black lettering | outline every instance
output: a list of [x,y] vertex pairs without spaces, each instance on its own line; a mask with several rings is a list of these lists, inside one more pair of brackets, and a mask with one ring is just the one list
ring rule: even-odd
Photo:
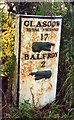
[[34,54],[33,54],[30,59],[31,61],[31,59],[35,60]]
[[37,54],[37,59],[41,59],[43,58],[40,58],[40,54]]
[[51,21],[48,22],[48,27],[52,26],[51,25]]
[[24,24],[27,28],[29,25],[29,21],[24,21]]
[[43,54],[43,59],[45,59],[46,55],[47,54]]
[[47,60],[48,58],[52,58],[57,57],[57,53],[51,53],[53,54],[49,53],[48,54]]
[[29,55],[28,54],[24,54],[25,58],[25,60],[28,60],[29,59]]
[[41,24],[39,20],[36,26],[37,27],[41,27]]
[[45,61],[42,61],[41,63],[41,67],[45,67]]
[[30,26],[33,27],[36,25],[33,25],[33,21],[30,21]]
[[60,24],[59,20],[58,22],[57,20],[57,26],[61,25]]
[[48,55],[47,59],[51,57],[49,56],[52,54],[48,53]]
[[47,25],[47,21],[44,21],[43,23],[43,27],[46,27]]
[[53,21],[52,26],[53,27],[57,24],[55,23],[57,22]]
[[57,57],[57,53],[53,53],[55,54],[55,57]]

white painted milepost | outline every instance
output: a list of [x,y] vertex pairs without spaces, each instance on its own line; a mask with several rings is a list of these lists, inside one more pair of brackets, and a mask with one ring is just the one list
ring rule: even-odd
[[19,76],[18,77],[18,88],[19,96],[17,95],[19,97],[18,99],[19,103],[21,103],[25,101],[23,100],[28,100],[32,105],[37,107],[40,108],[44,107],[46,104],[50,103],[56,99],[57,78],[58,74],[58,70],[59,52],[61,35],[62,17],[60,16],[32,16],[34,15],[27,16],[21,15],[17,17],[19,21],[18,24],[19,24],[16,31],[16,36],[17,34],[16,41],[15,54],[17,59],[18,71]]

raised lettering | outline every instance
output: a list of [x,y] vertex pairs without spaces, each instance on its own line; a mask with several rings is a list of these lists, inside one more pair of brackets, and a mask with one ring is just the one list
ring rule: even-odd
[[29,55],[28,54],[24,54],[25,60],[28,60],[29,59]]
[[24,21],[24,24],[27,28],[29,25],[29,21]]

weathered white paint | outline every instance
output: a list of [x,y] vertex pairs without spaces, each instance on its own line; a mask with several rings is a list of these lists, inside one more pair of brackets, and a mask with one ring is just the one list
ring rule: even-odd
[[[35,106],[40,108],[44,106],[49,103],[50,103],[55,100],[56,96],[57,78],[58,72],[58,68],[59,52],[60,42],[61,30],[62,18],[60,17],[54,19],[46,18],[31,18],[33,17],[28,18],[27,16],[21,18],[21,43],[20,60],[20,77],[19,88],[20,86],[19,95],[19,101],[22,102],[25,100],[29,100],[30,103]],[[36,53],[32,51],[32,46],[33,42],[41,42],[40,34],[49,34],[47,39],[42,41],[43,42],[50,42],[55,44],[56,45],[51,47],[51,51],[42,51],[38,54],[40,54],[41,57],[43,53],[44,54],[52,53],[50,54],[57,52],[57,56],[52,58],[47,59],[47,57],[44,58],[46,59],[29,60],[25,60],[24,55],[25,54],[30,54],[28,55],[34,54],[36,56],[38,53],[37,51]],[[55,28],[59,29],[57,31],[53,30],[53,31],[48,30],[48,31],[42,29],[48,28],[52,28],[51,26],[49,27],[38,27],[39,31],[28,31],[27,28],[38,28],[36,27],[29,27],[31,26],[26,27],[24,24],[25,19],[26,20],[29,21],[33,21],[33,24],[37,24],[38,21],[42,22],[45,21],[59,21],[59,26],[52,27]],[[35,76],[34,75],[30,75],[31,72],[44,71],[46,70],[51,70],[52,74],[50,78],[47,79],[43,78],[39,80],[35,80]],[[41,62],[44,61],[45,61],[45,66],[43,67],[41,67]],[[18,30],[19,30],[17,27],[17,39],[16,43],[18,43],[18,35],[19,37]],[[18,51],[17,48],[16,46],[16,51]]]

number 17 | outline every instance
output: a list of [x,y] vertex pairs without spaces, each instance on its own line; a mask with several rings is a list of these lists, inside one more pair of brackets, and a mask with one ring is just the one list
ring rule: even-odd
[[48,34],[43,34],[45,35],[41,34],[41,40],[46,40],[48,36]]

